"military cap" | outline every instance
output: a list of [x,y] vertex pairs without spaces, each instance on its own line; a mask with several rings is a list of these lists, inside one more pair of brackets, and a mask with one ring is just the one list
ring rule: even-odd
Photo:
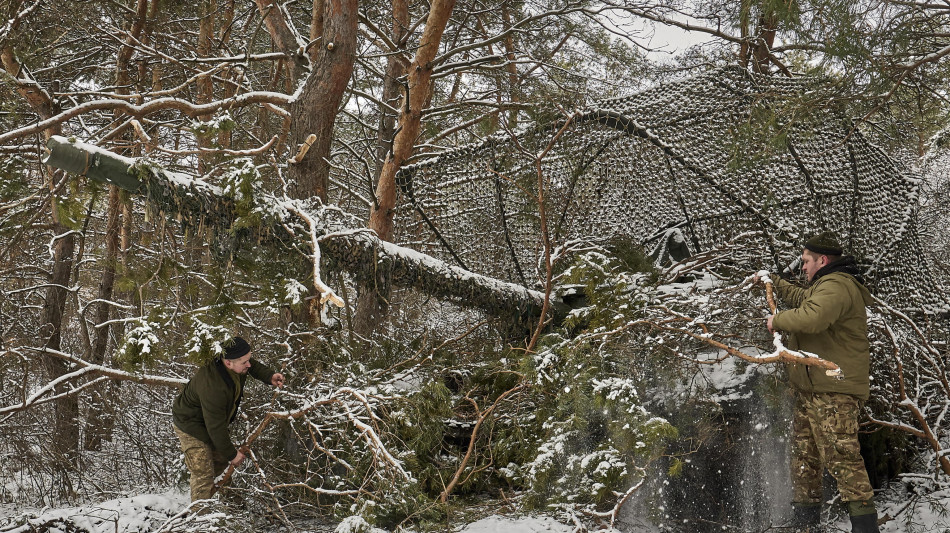
[[250,352],[251,348],[247,341],[240,337],[237,336],[221,344],[225,350],[224,359],[236,359],[241,357]]
[[843,250],[837,237],[834,232],[826,231],[814,236],[806,241],[804,248],[814,253],[821,255],[838,256],[843,255]]

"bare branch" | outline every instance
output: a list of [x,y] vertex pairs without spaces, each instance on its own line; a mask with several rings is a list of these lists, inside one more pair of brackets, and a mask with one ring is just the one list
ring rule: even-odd
[[0,28],[0,45],[2,45],[4,41],[6,41],[12,31],[16,30],[22,20],[26,18],[39,7],[43,0],[35,0],[32,4],[22,9],[12,18]]
[[143,117],[159,111],[176,110],[192,118],[202,115],[211,114],[220,110],[260,104],[269,104],[286,105],[295,101],[293,96],[272,92],[249,92],[227,99],[200,105],[176,98],[163,98],[151,101],[141,105],[134,105],[128,102],[115,99],[94,101],[81,104],[47,119],[27,126],[0,134],[0,143],[6,142],[12,139],[34,134],[64,123],[71,119],[96,110],[121,111],[136,117]]

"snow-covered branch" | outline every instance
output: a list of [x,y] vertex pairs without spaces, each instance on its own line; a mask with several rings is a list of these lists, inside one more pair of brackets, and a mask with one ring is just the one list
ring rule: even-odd
[[296,206],[294,202],[288,200],[282,204],[285,209],[295,214],[306,222],[308,229],[308,234],[311,247],[313,254],[311,259],[312,267],[312,281],[316,290],[321,294],[319,302],[321,307],[328,301],[341,308],[345,305],[342,299],[336,295],[332,288],[325,284],[321,278],[320,271],[320,248],[318,235],[321,229],[317,222],[310,214]]
[[909,411],[918,425],[919,429],[913,428],[904,424],[898,424],[897,429],[910,430],[908,432],[923,439],[936,454],[938,464],[945,475],[950,475],[950,457],[941,452],[946,448],[940,441],[939,435],[935,431],[935,427],[931,425],[925,412],[913,397],[909,395],[905,378],[904,367],[900,351],[900,344],[893,330],[889,325],[885,324],[885,331],[893,344],[892,356],[896,366],[900,399],[899,405]]
[[[320,279],[319,261],[323,256],[335,266],[358,276],[365,275],[377,268],[389,268],[393,285],[418,289],[427,294],[484,310],[497,316],[538,315],[543,305],[544,294],[519,285],[480,275],[420,252],[381,240],[371,231],[358,227],[361,223],[330,205],[319,209],[305,209],[277,198],[259,197],[261,211],[273,215],[272,226],[236,236],[269,246],[287,238],[310,245],[314,279],[323,295],[334,294]],[[214,231],[226,231],[234,218],[233,201],[217,187],[198,179],[150,166],[150,173],[137,170],[137,160],[120,156],[88,144],[68,141],[60,136],[50,140],[52,152],[46,162],[69,171],[86,173],[91,179],[115,184],[129,191],[147,195],[147,199],[169,214],[191,220],[203,220]],[[235,242],[232,247],[234,253],[242,253],[241,243]],[[294,220],[303,220],[305,225],[296,224]]]
[[[358,414],[353,411],[350,404],[359,405],[370,419],[376,419],[373,409],[364,392],[348,387],[342,387],[330,393],[316,397],[305,398],[302,405],[294,409],[282,411],[269,410],[240,446],[247,453],[251,453],[251,447],[264,433],[271,423],[277,420],[289,420],[305,418],[317,408],[334,405],[340,408],[345,419],[360,433],[368,448],[379,463],[384,465],[396,472],[402,480],[411,480],[411,476],[385,445],[377,429],[361,420]],[[319,494],[355,496],[362,491],[356,490],[330,490],[311,487],[311,491]],[[220,487],[228,483],[234,471],[233,464],[229,466],[216,480],[215,487]],[[322,450],[335,462],[342,464],[348,469],[353,468],[330,452],[316,445],[317,450]],[[271,486],[271,490],[300,487],[301,483],[285,483]],[[357,402],[347,401],[347,397],[356,398]]]
[[283,93],[263,91],[242,93],[234,97],[202,104],[196,104],[180,98],[160,98],[138,105],[118,99],[97,100],[80,104],[49,118],[0,134],[0,143],[24,136],[35,134],[59,125],[75,118],[94,111],[124,112],[135,117],[144,117],[157,112],[175,110],[191,118],[212,114],[223,109],[262,104],[287,105],[293,102],[294,97]]
[[179,388],[188,383],[186,379],[138,373],[129,372],[101,365],[93,364],[73,355],[61,351],[43,347],[30,347],[25,349],[35,353],[49,356],[64,360],[79,366],[83,373],[89,373],[101,375],[116,381],[130,381],[135,383]]
[[17,28],[20,22],[27,17],[41,5],[42,0],[34,0],[31,4],[23,8],[14,16],[5,23],[0,29],[0,42],[5,41],[8,37],[10,32]]

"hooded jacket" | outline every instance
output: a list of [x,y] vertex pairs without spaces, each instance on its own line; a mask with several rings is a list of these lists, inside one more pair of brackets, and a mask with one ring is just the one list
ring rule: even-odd
[[775,313],[772,323],[773,328],[788,333],[787,347],[794,350],[811,352],[838,365],[842,371],[844,379],[827,376],[824,370],[799,364],[788,364],[790,383],[798,391],[819,393],[828,392],[848,394],[866,400],[869,396],[870,349],[867,331],[867,308],[873,301],[858,272],[854,258],[845,257],[820,269],[815,275],[811,284],[806,288],[797,287],[785,280],[777,280],[774,286],[776,293],[791,309]]
[[172,410],[174,425],[184,432],[210,445],[230,461],[238,454],[231,440],[228,426],[235,417],[239,406],[248,374],[263,382],[269,383],[275,372],[252,358],[251,365],[247,374],[241,375],[230,371],[221,360],[217,360],[201,368],[186,385],[174,402]]

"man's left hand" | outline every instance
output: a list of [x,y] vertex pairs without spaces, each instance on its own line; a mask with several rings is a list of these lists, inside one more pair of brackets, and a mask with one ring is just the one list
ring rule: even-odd
[[775,332],[773,328],[773,321],[774,315],[769,315],[768,319],[767,320],[767,326],[768,330],[772,333],[776,333]]
[[280,373],[275,373],[271,379],[271,384],[276,387],[280,388],[284,386],[285,379],[284,375]]

